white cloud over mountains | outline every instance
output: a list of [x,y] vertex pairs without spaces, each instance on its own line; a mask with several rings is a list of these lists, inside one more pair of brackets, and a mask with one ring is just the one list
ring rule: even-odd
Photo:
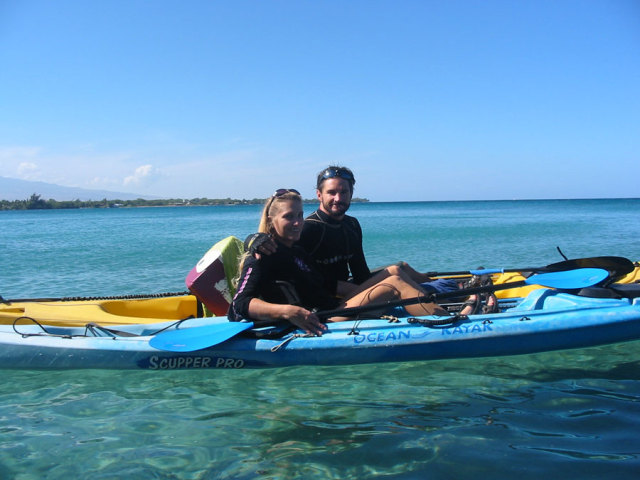
[[139,187],[145,187],[153,183],[153,179],[162,176],[159,170],[148,164],[132,167],[132,161],[136,156],[126,152],[104,153],[97,153],[90,148],[70,153],[63,153],[51,152],[39,147],[27,146],[0,146],[0,175],[21,180],[45,182],[70,187],[97,189],[122,189],[134,191]]

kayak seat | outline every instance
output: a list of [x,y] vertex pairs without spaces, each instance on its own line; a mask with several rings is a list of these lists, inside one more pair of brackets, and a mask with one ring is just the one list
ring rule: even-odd
[[510,312],[517,311],[528,311],[539,310],[543,308],[546,299],[550,296],[554,295],[554,290],[546,288],[541,288],[531,292],[518,304],[516,306],[506,310]]
[[578,294],[579,296],[595,298],[618,298],[616,299],[626,298],[630,299],[640,297],[640,284],[634,283],[629,284],[613,284],[606,288],[602,287],[589,287],[581,289]]
[[287,300],[288,304],[300,306],[301,302],[300,298],[294,286],[290,282],[277,280],[276,284],[280,289]]
[[627,284],[612,284],[609,288],[619,295],[623,298],[636,298],[640,297],[640,283],[631,283]]
[[616,298],[618,299],[622,297],[616,292],[613,289],[601,287],[587,287],[580,290],[577,295],[582,297],[599,298]]
[[605,297],[583,296],[548,288],[542,288],[532,292],[517,305],[506,310],[508,313],[514,313],[541,310],[568,309],[575,308],[588,308],[595,307],[599,308],[610,307],[617,307],[623,305],[628,305],[629,300],[618,297]]
[[185,282],[188,289],[203,304],[204,316],[225,316],[236,290],[234,280],[238,274],[239,260],[244,251],[243,243],[235,237],[231,236],[220,241],[210,248],[192,269],[187,276]]

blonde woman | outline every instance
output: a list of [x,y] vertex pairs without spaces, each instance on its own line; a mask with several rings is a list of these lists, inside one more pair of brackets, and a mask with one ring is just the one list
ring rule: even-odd
[[[314,268],[313,263],[306,252],[294,244],[299,240],[304,220],[302,198],[296,189],[278,189],[266,202],[260,221],[259,232],[270,234],[278,246],[275,253],[258,258],[248,255],[243,258],[237,293],[229,309],[229,319],[236,322],[243,319],[262,320],[286,320],[309,333],[319,335],[327,328],[314,311],[353,307],[394,300],[424,296],[426,291],[406,275],[401,268],[395,266],[389,267],[362,284],[347,297],[339,299],[330,293],[336,289],[327,286],[325,278]],[[415,316],[436,314],[447,315],[446,311],[434,303],[422,303],[405,307],[408,313]],[[288,282],[294,287],[300,300],[299,305],[290,304],[278,281]],[[329,321],[346,321],[347,317],[332,317]]]

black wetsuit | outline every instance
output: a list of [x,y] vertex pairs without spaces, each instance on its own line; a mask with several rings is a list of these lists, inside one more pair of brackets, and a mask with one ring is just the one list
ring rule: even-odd
[[360,284],[369,278],[371,274],[364,255],[362,242],[363,238],[361,226],[356,218],[345,215],[342,221],[338,221],[320,210],[316,210],[305,219],[301,239],[297,242],[314,260],[316,266],[325,278],[325,287],[331,292],[335,293],[337,281],[346,281],[351,273],[355,283]]
[[300,305],[309,310],[317,309],[324,310],[336,308],[340,302],[324,287],[325,280],[320,272],[316,270],[310,258],[303,249],[297,246],[290,248],[278,243],[278,248],[276,252],[270,255],[262,255],[260,261],[251,256],[246,259],[239,279],[238,290],[228,311],[228,316],[231,321],[237,321],[250,318],[249,313],[249,303],[254,298],[259,298],[269,303],[286,304],[292,304],[276,281],[285,281],[293,285],[300,299]]

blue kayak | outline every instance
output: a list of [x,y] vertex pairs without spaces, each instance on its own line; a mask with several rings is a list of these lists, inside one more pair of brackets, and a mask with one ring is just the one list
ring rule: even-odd
[[[152,299],[64,301],[42,299],[38,301],[8,302],[0,306],[0,369],[134,369],[157,370],[188,369],[233,369],[279,367],[306,365],[339,365],[513,355],[593,346],[640,339],[640,299],[637,285],[630,285],[626,292],[599,289],[590,297],[548,288],[538,288],[524,298],[501,301],[501,312],[468,316],[370,319],[328,324],[328,330],[322,337],[306,336],[302,331],[289,331],[276,327],[252,329],[240,323],[231,323],[224,317],[202,317],[197,314],[197,300],[191,295]],[[204,348],[188,351],[169,351],[158,348],[155,339],[176,331],[187,339],[205,337]],[[215,333],[226,332],[222,339]]]

